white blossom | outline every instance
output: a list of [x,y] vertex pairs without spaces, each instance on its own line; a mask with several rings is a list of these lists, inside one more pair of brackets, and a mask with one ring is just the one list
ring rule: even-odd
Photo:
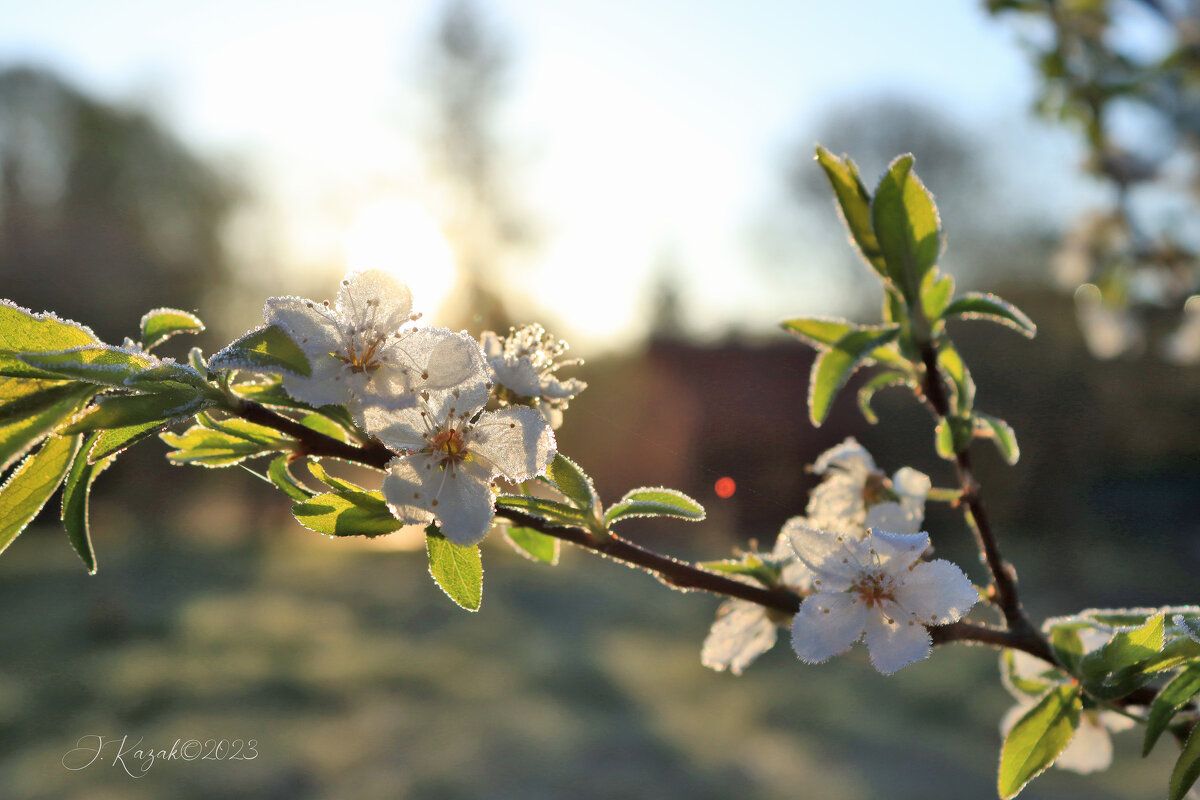
[[[703,665],[719,671],[727,669],[737,676],[760,655],[771,649],[775,644],[779,625],[786,621],[784,615],[755,603],[735,598],[726,601],[719,607],[716,618],[702,647],[701,660]],[[789,539],[789,533],[796,525],[805,522],[802,516],[788,521],[777,538],[772,554],[753,553],[748,555],[779,571],[779,584],[798,592],[807,591],[811,585],[811,571],[796,558]],[[737,579],[752,583],[752,579],[733,575]]]
[[393,514],[404,523],[425,523],[436,520],[446,538],[462,546],[476,543],[485,536],[495,515],[493,484],[498,478],[519,482],[544,473],[557,451],[553,431],[537,411],[523,406],[479,414],[488,397],[487,390],[465,393],[458,391],[422,391],[414,408],[376,409],[368,416],[369,430],[386,445],[403,454],[392,462],[382,485],[384,497]]
[[923,522],[925,499],[931,487],[930,479],[919,471],[906,467],[901,469],[889,480],[886,474],[877,468],[871,454],[852,437],[819,456],[813,467],[814,472],[825,477],[813,491],[807,509],[808,519],[814,527],[824,530],[834,530],[859,536],[870,527],[896,533],[917,533]]
[[965,574],[955,565],[944,560],[925,562],[919,559],[930,543],[926,533],[902,534],[871,530],[860,540],[849,534],[822,531],[797,523],[788,537],[799,559],[813,572],[813,593],[804,599],[793,623],[793,647],[803,662],[820,663],[847,650],[857,641],[865,639],[873,665],[886,675],[931,654],[931,640],[926,626],[947,624],[961,619],[978,600],[978,594]]
[[1177,364],[1188,365],[1200,362],[1200,295],[1192,295],[1185,304],[1181,321],[1176,330],[1165,339],[1162,346],[1164,358]]
[[507,337],[502,338],[490,331],[483,333],[480,340],[493,374],[493,381],[502,391],[512,395],[508,400],[533,402],[554,429],[562,424],[562,412],[568,407],[569,401],[585,389],[588,384],[578,379],[561,380],[555,373],[560,368],[582,363],[578,360],[565,360],[561,358],[568,348],[566,343],[548,334],[541,325],[532,324],[512,329]]
[[[478,370],[478,347],[469,337],[441,328],[416,329],[404,326],[415,320],[409,287],[388,273],[372,270],[353,273],[343,280],[335,304],[290,296],[268,298],[264,307],[265,321],[284,330],[305,354],[311,368],[308,376],[285,372],[282,377],[283,387],[292,397],[314,406],[333,404],[348,406],[364,426],[364,408],[375,405],[393,408],[416,403],[416,392],[422,389],[447,390],[472,380]],[[475,381],[481,386],[487,384],[485,376]]]
[[1133,315],[1127,305],[1119,305],[1104,299],[1099,288],[1092,284],[1084,284],[1077,289],[1075,296],[1077,317],[1086,345],[1093,356],[1099,359],[1113,359],[1127,352],[1135,354],[1142,350],[1144,343],[1144,335],[1142,325]]

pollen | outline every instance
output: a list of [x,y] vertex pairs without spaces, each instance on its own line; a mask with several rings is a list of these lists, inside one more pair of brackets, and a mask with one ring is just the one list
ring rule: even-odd
[[442,468],[451,468],[469,459],[470,454],[467,449],[465,439],[459,430],[452,428],[437,431],[429,440],[429,450]]

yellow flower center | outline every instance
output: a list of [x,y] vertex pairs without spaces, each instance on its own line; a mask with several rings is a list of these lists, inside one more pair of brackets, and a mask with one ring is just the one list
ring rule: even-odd
[[441,466],[445,467],[462,463],[470,459],[470,454],[466,449],[466,444],[462,435],[457,429],[446,429],[440,431],[428,441],[430,452],[438,458]]

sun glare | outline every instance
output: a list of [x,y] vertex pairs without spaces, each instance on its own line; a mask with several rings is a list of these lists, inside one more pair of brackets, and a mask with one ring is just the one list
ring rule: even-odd
[[452,251],[434,218],[416,204],[403,199],[387,199],[365,205],[356,215],[346,232],[344,242],[344,258],[348,270],[380,269],[390,271],[408,284],[413,293],[414,308],[433,318],[455,284],[456,270]]

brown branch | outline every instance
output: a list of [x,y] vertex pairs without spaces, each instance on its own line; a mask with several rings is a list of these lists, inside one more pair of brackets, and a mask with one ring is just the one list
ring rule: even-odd
[[[1041,637],[1024,612],[1019,599],[1015,569],[1002,557],[981,497],[980,486],[973,473],[969,451],[956,452],[956,467],[962,493],[962,502],[966,505],[968,521],[993,579],[991,599],[1001,611],[1010,630],[1023,636]],[[926,342],[920,347],[925,370],[923,386],[924,393],[935,414],[946,421],[952,414],[937,361],[937,351],[933,342]]]
[[[741,582],[730,577],[647,549],[612,534],[601,537],[577,528],[558,525],[513,509],[498,508],[497,516],[650,573],[667,585],[685,591],[697,590],[748,601],[788,616],[798,612],[803,597],[784,587],[769,588]],[[245,419],[277,430],[295,439],[297,443],[295,454],[336,458],[384,470],[396,454],[377,441],[361,446],[345,443],[302,425],[296,421],[256,403],[247,401],[232,411]],[[964,642],[1021,650],[1052,663],[1056,661],[1047,643],[1038,634],[961,622],[929,629],[934,645]]]

